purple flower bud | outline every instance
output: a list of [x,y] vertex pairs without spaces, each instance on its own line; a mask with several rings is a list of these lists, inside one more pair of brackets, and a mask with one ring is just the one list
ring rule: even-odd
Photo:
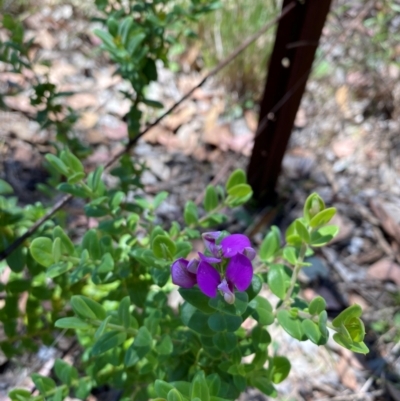
[[187,266],[187,270],[191,273],[196,274],[197,272],[198,267],[199,263],[200,263],[198,259],[191,259],[188,264]]
[[218,231],[217,232],[213,232],[203,233],[202,235],[206,249],[213,255],[217,258],[221,256],[221,246],[216,244],[216,240],[218,239],[222,232]]
[[254,249],[250,247],[245,247],[243,251],[243,255],[245,256],[251,261],[255,258],[256,254],[255,250]]
[[187,270],[189,263],[186,259],[181,258],[178,259],[172,264],[171,269],[172,282],[177,285],[184,288],[190,288],[194,286],[197,282],[196,275]]
[[229,293],[224,293],[224,295],[223,296],[225,301],[229,304],[234,304],[235,300],[235,295],[233,293],[227,294]]
[[218,288],[223,294],[225,301],[230,304],[233,304],[235,300],[235,296],[233,292],[233,287],[229,285],[225,278],[223,279],[221,283],[218,286]]

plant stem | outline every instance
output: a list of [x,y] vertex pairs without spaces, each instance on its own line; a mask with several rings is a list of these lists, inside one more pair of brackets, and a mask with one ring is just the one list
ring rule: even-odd
[[[126,328],[120,325],[112,324],[113,323],[108,323],[106,327],[114,330],[124,332],[133,335],[137,335],[138,331],[138,330],[131,328]],[[98,320],[91,320],[91,322],[94,326],[99,327],[102,323],[102,321]]]
[[292,294],[297,281],[298,275],[301,269],[307,249],[307,245],[304,243],[302,243],[300,250],[299,256],[295,265],[293,269],[290,285],[288,289],[285,297],[281,305],[278,309],[289,306],[290,304]]

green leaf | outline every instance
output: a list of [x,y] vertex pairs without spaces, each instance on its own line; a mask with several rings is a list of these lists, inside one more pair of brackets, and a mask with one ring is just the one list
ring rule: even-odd
[[49,162],[51,166],[61,174],[68,177],[70,174],[70,172],[68,168],[62,160],[55,156],[51,154],[47,154],[46,156],[45,154],[45,159]]
[[96,230],[92,229],[90,229],[90,230],[86,232],[83,238],[82,243],[82,249],[87,249],[92,260],[100,260],[101,258],[101,249],[99,240],[97,234]]
[[117,209],[118,208],[125,197],[125,193],[121,191],[118,191],[114,193],[109,202],[110,207],[113,211]]
[[154,209],[157,209],[161,204],[169,195],[169,193],[165,191],[161,191],[163,192],[158,193],[155,197],[153,201],[153,205]]
[[102,321],[100,325],[96,331],[94,335],[94,339],[96,340],[100,338],[106,330],[109,322],[111,318],[111,315],[108,315],[105,320]]
[[31,280],[14,278],[15,279],[10,280],[5,286],[6,291],[13,293],[21,293],[30,289],[31,285]]
[[241,392],[245,391],[247,386],[247,382],[245,377],[240,375],[233,375],[233,382],[236,388]]
[[32,380],[34,383],[38,391],[39,391],[41,395],[45,395],[50,391],[55,390],[56,386],[55,382],[51,378],[42,376],[38,374],[34,373],[31,376]]
[[309,319],[305,319],[300,323],[302,324],[302,328],[306,336],[314,343],[318,345],[321,339],[321,333],[319,329],[318,325]]
[[107,20],[107,26],[110,34],[115,37],[119,34],[118,33],[119,24],[115,18],[111,17],[110,16]]
[[232,173],[228,179],[226,185],[226,189],[228,193],[231,187],[232,188],[237,185],[243,184],[247,183],[246,174],[242,169],[238,169],[233,172]]
[[173,385],[162,380],[156,380],[154,385],[154,389],[156,394],[158,397],[167,398],[169,391],[170,391],[175,388],[174,387]]
[[310,234],[307,228],[300,219],[296,219],[298,220],[295,220],[296,228],[296,230],[301,239],[306,243],[310,243]]
[[357,304],[353,304],[340,313],[332,322],[332,325],[338,329],[341,325],[346,323],[346,321],[355,317],[357,318],[361,317],[362,313],[362,307]]
[[14,191],[10,184],[9,184],[5,181],[1,179],[0,180],[0,195],[5,195],[12,194]]
[[61,328],[64,329],[87,330],[92,328],[93,327],[89,324],[76,317],[67,317],[59,319],[55,322],[55,327]]
[[146,35],[145,33],[139,33],[130,38],[128,43],[126,47],[130,55],[132,56],[138,48],[139,46],[142,42],[145,39]]
[[323,338],[327,340],[329,336],[329,332],[327,328],[328,316],[326,310],[325,310],[321,312],[320,313],[319,315],[318,326]]
[[237,345],[237,339],[235,334],[230,332],[220,332],[216,334],[215,334],[213,338],[213,342],[216,347],[223,352],[230,353]]
[[360,318],[356,317],[352,317],[352,318],[346,320],[346,321],[344,325],[351,338],[354,342],[358,343],[363,341],[365,336],[365,328],[363,323]]
[[257,296],[249,305],[255,310],[252,314],[255,320],[257,320],[260,325],[271,325],[275,320],[274,314],[273,314],[271,305],[267,299],[261,296]]
[[174,389],[171,389],[168,393],[167,397],[167,401],[184,401],[184,399],[178,390]]
[[23,250],[23,246],[22,245],[18,247],[6,258],[6,262],[12,271],[16,273],[22,272],[26,264],[27,260],[27,256],[24,252]]
[[276,398],[275,397],[277,396],[277,392],[270,380],[266,377],[262,376],[255,376],[255,377],[251,379],[251,384],[259,390],[264,394],[268,396]]
[[159,355],[170,355],[173,351],[173,344],[171,338],[168,334],[165,334],[162,338],[160,342],[157,344],[155,348]]
[[110,331],[103,334],[95,343],[92,349],[92,356],[96,356],[106,352],[122,344],[126,339],[127,335],[125,332],[121,332],[116,330]]
[[289,361],[286,357],[278,356],[272,358],[271,363],[272,367],[271,372],[272,383],[278,384],[285,380],[289,373],[291,368],[291,365]]
[[96,192],[99,188],[99,186],[101,182],[101,177],[104,170],[104,166],[100,166],[96,168],[96,170],[92,173],[90,173],[87,180],[87,183],[90,188],[93,192]]
[[290,278],[287,274],[283,265],[277,264],[272,264],[269,269],[267,278],[268,284],[270,288],[274,295],[275,295],[282,300],[285,299],[286,292],[290,284]]
[[198,309],[204,313],[209,314],[214,313],[215,309],[209,306],[209,298],[205,295],[197,288],[186,289],[184,288],[180,288],[179,291],[180,294],[184,300]]
[[301,323],[299,319],[295,318],[286,310],[280,310],[277,314],[277,319],[279,323],[286,332],[294,338],[301,341],[305,339],[305,337]]
[[252,195],[252,188],[247,184],[240,184],[230,187],[228,190],[228,195],[229,195],[234,198],[241,198],[248,197],[251,193]]
[[84,198],[90,197],[92,194],[85,189],[77,185],[73,185],[66,183],[62,183],[57,186],[57,188],[59,191],[67,193],[77,197]]
[[81,182],[85,177],[85,174],[82,172],[78,172],[73,174],[68,177],[68,183],[71,184],[77,184]]
[[134,341],[134,346],[135,348],[148,347],[152,346],[152,338],[151,334],[147,328],[148,327],[143,326],[141,327],[140,327]]
[[69,255],[69,256],[73,256],[75,252],[75,250],[74,246],[72,242],[68,236],[60,226],[56,226],[53,230],[53,240],[57,239],[55,238],[60,238],[61,242],[61,249],[62,253],[65,253]]
[[83,400],[86,400],[89,395],[91,391],[93,386],[92,383],[93,383],[91,379],[89,378],[81,378],[83,379],[79,379],[74,392],[76,397]]
[[246,310],[248,305],[248,296],[246,292],[235,292],[235,302],[232,304],[228,304],[220,293],[218,293],[217,297],[209,299],[209,306],[226,314],[237,316],[241,316]]
[[242,324],[243,320],[240,316],[236,316],[228,315],[220,313],[216,313],[208,317],[208,325],[211,330],[215,332],[225,332],[223,331],[233,332],[237,330]]
[[208,386],[206,381],[205,376],[203,371],[199,371],[194,378],[192,382],[191,397],[191,399],[198,398],[202,401],[208,401],[210,400],[210,396]]
[[209,315],[203,313],[192,305],[188,303],[184,303],[181,309],[181,317],[183,324],[190,328],[192,330],[200,334],[207,336],[212,336],[215,334],[209,327],[207,323],[208,321]]
[[189,201],[185,204],[184,213],[184,218],[186,225],[190,226],[194,225],[197,225],[198,221],[198,212],[197,207],[194,202],[190,201]]
[[54,370],[56,375],[60,381],[64,384],[71,385],[71,382],[78,379],[78,373],[77,369],[64,361],[60,359],[56,359],[54,366]]
[[280,247],[280,231],[278,227],[272,225],[271,229],[264,239],[260,246],[259,255],[261,260],[266,261],[270,260],[277,252]]
[[[211,396],[216,396],[219,394],[221,386],[221,380],[218,374],[214,373],[207,376],[206,379],[210,395]],[[212,400],[213,399],[209,400],[212,401]]]
[[97,273],[100,274],[105,274],[113,271],[114,269],[114,260],[110,253],[105,253],[107,254],[104,254],[98,267],[97,268]]
[[60,157],[61,159],[70,170],[74,173],[82,173],[84,172],[84,168],[80,160],[74,155],[69,151],[68,150],[66,151],[62,151]]
[[261,291],[263,282],[262,278],[258,275],[254,274],[252,278],[252,281],[246,292],[248,296],[248,300],[250,301],[256,297],[259,293]]
[[163,103],[160,102],[155,100],[144,98],[143,97],[142,102],[145,104],[149,106],[154,108],[161,109],[164,107]]
[[309,313],[312,315],[319,315],[320,313],[326,309],[326,301],[320,296],[316,296],[311,302],[309,306]]
[[104,309],[100,304],[93,300],[87,297],[79,295],[76,295],[71,298],[71,304],[72,308],[76,314],[85,318],[100,320],[104,320],[106,317],[106,313]]
[[13,389],[8,393],[8,397],[12,400],[10,401],[28,401],[30,400],[32,396],[31,391],[23,389]]
[[113,37],[107,32],[103,31],[99,29],[96,29],[93,31],[95,35],[99,37],[103,42],[105,44],[110,48],[112,49],[116,47],[114,43]]
[[320,212],[313,217],[310,222],[310,227],[315,228],[327,224],[333,217],[336,213],[336,208],[332,207],[333,208],[328,208]]
[[257,370],[262,368],[265,364],[268,359],[268,351],[266,347],[263,348],[265,349],[257,349],[255,355],[251,364],[251,367]]
[[118,319],[120,324],[127,329],[130,327],[131,319],[130,310],[130,297],[126,295],[120,302],[118,309]]
[[253,329],[251,333],[251,336],[254,346],[260,349],[261,350],[266,350],[267,346],[271,343],[271,337],[267,330],[261,326],[257,324]]
[[358,343],[349,341],[345,336],[340,333],[335,333],[333,336],[334,341],[343,347],[357,353],[360,353],[365,354],[369,352],[369,350],[367,346],[366,346],[364,342],[360,342]]
[[[126,45],[128,36],[131,28],[133,24],[133,19],[130,15],[122,20],[122,23],[119,24],[119,31],[118,31],[121,37],[122,42],[125,46]],[[108,5],[107,1],[106,2]]]
[[168,237],[164,235],[157,235],[154,239],[152,243],[152,248],[154,255],[158,258],[163,259],[172,260],[176,252],[176,246],[174,242]]
[[[141,359],[138,354],[137,350],[133,347],[133,343],[127,350],[125,354],[124,361],[124,365],[128,368],[137,364],[140,360]],[[147,347],[147,351],[149,350]],[[142,354],[144,354],[143,351]]]
[[8,30],[14,30],[17,25],[17,21],[9,14],[4,14],[1,22],[2,22],[3,27]]
[[305,220],[307,223],[316,215],[320,212],[325,209],[325,204],[321,197],[316,193],[312,193],[306,200],[303,211],[304,216]]
[[65,273],[70,270],[73,266],[74,265],[70,262],[61,262],[54,264],[49,267],[46,272],[46,277],[49,278],[54,278],[59,276]]
[[204,207],[207,212],[209,212],[215,209],[218,205],[218,196],[215,187],[211,185],[207,185],[204,201]]
[[56,238],[53,242],[52,247],[52,253],[53,259],[55,263],[58,263],[61,257],[61,240],[60,238]]
[[311,245],[314,247],[320,247],[325,245],[331,241],[338,233],[340,229],[336,226],[332,225],[328,225],[328,226],[321,227],[321,228],[311,234]]
[[286,246],[283,250],[283,258],[289,262],[290,264],[295,265],[297,264],[298,260],[296,253],[296,249],[295,248],[290,246]]
[[52,250],[52,243],[51,239],[44,237],[38,237],[40,238],[35,238],[32,242],[30,246],[30,252],[35,261],[42,265],[46,267],[50,267],[54,262]]

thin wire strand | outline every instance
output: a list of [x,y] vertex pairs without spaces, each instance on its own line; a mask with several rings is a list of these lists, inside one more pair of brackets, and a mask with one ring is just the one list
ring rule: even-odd
[[[294,1],[285,7],[279,15],[270,21],[254,34],[249,37],[229,55],[203,77],[201,81],[190,90],[178,101],[152,123],[148,126],[134,138],[130,139],[126,146],[122,150],[117,153],[105,164],[105,168],[109,167],[113,164],[124,154],[130,151],[134,144],[145,134],[152,128],[159,124],[163,119],[174,111],[177,107],[191,96],[195,90],[199,88],[211,77],[217,73],[230,63],[250,45],[266,32],[274,26],[295,7],[296,1]],[[55,213],[66,205],[74,196],[69,194],[60,199],[49,211],[32,225],[23,235],[16,239],[13,243],[0,253],[0,261],[4,260],[40,227],[43,223],[51,218]]]

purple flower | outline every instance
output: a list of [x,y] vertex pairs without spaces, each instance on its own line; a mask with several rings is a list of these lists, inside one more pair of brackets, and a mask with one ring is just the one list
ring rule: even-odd
[[[237,253],[241,253],[248,257],[251,260],[253,260],[256,254],[254,250],[251,246],[250,240],[245,235],[241,234],[235,234],[229,235],[223,239],[219,245],[215,244],[217,240],[222,233],[218,231],[216,232],[209,232],[202,235],[207,250],[216,258],[220,261],[221,257],[229,258],[237,254]],[[217,261],[213,262],[209,261],[211,263],[217,263]]]
[[189,269],[194,267],[193,261],[190,262],[185,259],[182,258],[178,259],[172,264],[171,269],[172,282],[177,285],[184,288],[191,288],[197,283],[196,274],[192,273]]
[[197,272],[197,282],[201,291],[206,295],[213,298],[217,296],[217,291],[220,290],[223,294],[225,300],[229,303],[233,303],[235,299],[234,294],[234,288],[240,291],[245,291],[250,285],[253,275],[253,270],[251,262],[247,257],[237,252],[229,261],[224,278],[221,278],[220,274],[211,264],[204,260],[200,262]]
[[202,234],[205,245],[207,254],[198,253],[200,259],[192,259],[191,261],[181,258],[175,261],[171,267],[172,282],[184,288],[190,288],[197,284],[202,292],[206,295],[212,298],[216,297],[220,290],[226,302],[232,305],[235,301],[235,297],[234,293],[235,289],[239,291],[245,291],[249,286],[252,280],[253,274],[253,270],[251,261],[255,256],[255,252],[251,245],[250,241],[245,235],[239,234],[228,235],[219,242],[222,232],[211,232]]

